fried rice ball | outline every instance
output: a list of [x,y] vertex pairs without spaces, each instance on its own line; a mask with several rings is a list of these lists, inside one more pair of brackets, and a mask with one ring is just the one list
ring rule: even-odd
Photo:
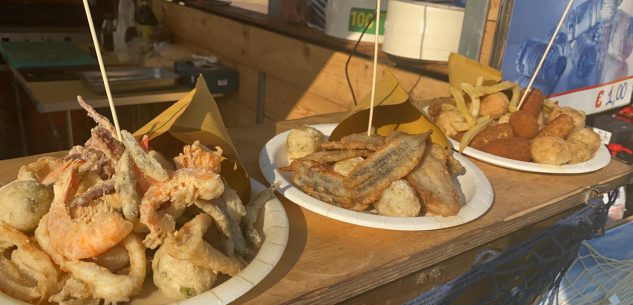
[[532,140],[530,148],[530,153],[533,161],[539,163],[555,165],[562,165],[568,163],[572,157],[571,147],[567,141],[559,137],[551,136],[539,136]]
[[575,128],[573,120],[571,116],[565,114],[561,114],[544,127],[538,133],[537,137],[546,136],[551,136],[558,137],[562,139],[566,139],[571,133]]
[[593,157],[593,153],[588,146],[584,143],[576,140],[568,141],[571,149],[571,159],[569,162],[570,164],[574,164],[583,162],[589,160]]
[[535,137],[539,131],[539,126],[536,118],[524,110],[513,112],[510,118],[509,123],[511,125],[515,135],[519,137],[523,137],[527,139],[531,139]]
[[25,180],[23,181],[16,181],[5,186],[0,191],[0,222],[4,222],[12,227],[25,233],[33,232],[36,228],[40,220],[49,210],[53,197],[53,193],[51,188],[40,184],[33,180]]
[[485,96],[480,103],[480,110],[479,114],[483,116],[487,116],[493,119],[498,119],[508,112],[509,100],[505,94],[501,92],[497,92]]
[[592,153],[598,150],[601,144],[601,140],[599,135],[594,131],[590,128],[583,128],[573,131],[567,138],[568,141],[576,141],[585,144]]
[[542,92],[538,88],[533,88],[528,94],[525,99],[521,107],[521,111],[525,111],[527,113],[531,115],[535,118],[538,118],[542,110],[545,99]]
[[420,201],[417,196],[415,191],[406,180],[400,180],[393,181],[388,188],[384,190],[379,200],[373,204],[376,210],[380,215],[406,217],[414,217],[420,215],[421,206]]
[[514,133],[512,128],[510,124],[507,123],[503,124],[497,124],[489,126],[474,137],[470,144],[470,146],[476,149],[480,150],[487,145],[487,144],[496,140],[509,138],[514,137]]
[[511,137],[513,138],[501,139],[497,140],[490,143],[485,146],[482,150],[485,152],[493,154],[499,156],[515,160],[529,162],[531,158],[530,153],[530,141],[522,137]]
[[459,132],[453,128],[452,123],[457,122],[466,122],[460,111],[456,109],[452,110],[448,110],[443,112],[437,117],[435,122],[438,127],[443,131],[445,135],[451,137]]
[[552,110],[547,119],[548,119],[547,124],[550,124],[560,116],[564,114],[569,116],[573,120],[574,128],[577,129],[583,128],[585,126],[586,116],[584,112],[579,110],[574,109],[570,107],[557,107]]
[[294,129],[292,129],[288,135],[287,141],[288,155],[289,158],[294,159],[300,158],[305,156],[309,154],[320,150],[320,146],[324,139],[324,136],[321,132],[314,128],[305,126],[305,127]]

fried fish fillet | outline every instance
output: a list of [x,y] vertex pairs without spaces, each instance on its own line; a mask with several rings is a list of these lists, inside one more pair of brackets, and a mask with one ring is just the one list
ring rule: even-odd
[[353,208],[354,205],[352,201],[351,194],[343,185],[343,181],[345,177],[335,172],[329,167],[321,165],[315,165],[307,162],[297,164],[292,179],[293,184],[311,196],[323,201],[341,206],[345,208]]
[[376,150],[385,143],[385,137],[379,136],[368,136],[365,134],[352,134],[342,138],[338,141],[328,142],[321,144],[321,148],[326,150],[355,149],[375,151]]
[[313,161],[320,164],[327,163],[332,163],[358,157],[366,157],[370,155],[371,151],[363,149],[346,149],[344,150],[333,150],[321,151],[313,153],[301,158],[301,160]]
[[358,208],[367,207],[373,202],[378,200],[383,192],[392,182],[400,179],[408,175],[420,162],[424,154],[427,139],[431,131],[422,134],[412,135],[399,132],[394,132],[387,137],[385,144],[377,150],[364,161],[357,165],[350,173],[344,182],[345,187],[350,191],[353,199]]
[[457,166],[453,163],[458,161],[453,159],[449,159],[449,152],[444,148],[435,144],[428,144],[431,145],[421,162],[406,178],[409,183],[416,191],[420,197],[425,210],[435,215],[449,216],[456,215],[461,207],[461,201],[456,187],[452,180],[449,172],[448,163],[452,169]]

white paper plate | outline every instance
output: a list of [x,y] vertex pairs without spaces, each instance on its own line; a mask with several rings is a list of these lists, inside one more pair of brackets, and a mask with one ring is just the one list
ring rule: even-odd
[[[493,190],[490,183],[481,170],[477,168],[474,164],[458,153],[454,153],[455,158],[461,162],[465,169],[465,174],[457,177],[461,190],[464,205],[457,215],[448,217],[434,216],[406,217],[393,217],[353,211],[335,206],[312,197],[292,185],[288,174],[279,172],[278,168],[287,166],[289,162],[286,147],[286,141],[289,130],[276,136],[267,143],[260,153],[259,163],[262,173],[270,183],[279,182],[280,186],[278,191],[290,200],[303,207],[316,213],[338,220],[363,226],[394,230],[432,230],[456,226],[473,220],[481,216],[491,207],[494,197]],[[328,135],[334,130],[335,124],[323,124],[311,126]]]
[[[475,149],[471,147],[465,147],[463,154],[478,160],[505,168],[523,171],[541,173],[567,174],[584,173],[595,171],[600,169],[608,165],[611,159],[610,153],[606,146],[600,144],[600,147],[594,155],[592,159],[581,163],[557,166],[532,162],[527,162],[510,159],[498,156]],[[459,142],[449,138],[452,145],[455,149],[459,149]]]
[[[164,297],[153,284],[151,277],[146,278],[144,289],[139,296],[132,298],[131,305],[154,304],[205,305],[228,304],[247,292],[268,275],[279,261],[287,245],[289,230],[288,218],[282,205],[278,199],[274,198],[266,203],[262,210],[256,226],[264,235],[264,241],[256,256],[242,271],[235,276],[205,292],[189,299],[178,301]],[[0,305],[29,304],[14,299],[0,292]],[[263,185],[251,179],[251,186],[253,194],[265,189]]]

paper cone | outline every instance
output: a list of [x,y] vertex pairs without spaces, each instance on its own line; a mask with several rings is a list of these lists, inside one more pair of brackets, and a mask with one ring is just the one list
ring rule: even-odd
[[474,86],[478,77],[483,77],[484,81],[488,81],[494,83],[501,81],[502,77],[502,72],[498,70],[467,57],[456,53],[451,53],[449,56],[448,65],[449,71],[448,73],[450,86],[456,88],[460,88],[461,83],[468,83]]
[[[376,128],[376,133],[380,135],[387,135],[395,130],[401,131],[412,134],[424,133],[430,129],[433,131],[431,136],[432,142],[448,147],[449,145],[447,139],[439,127],[438,127],[428,118],[414,106],[411,103],[407,92],[400,84],[393,74],[386,72],[383,79],[376,86],[373,123],[372,126]],[[369,119],[370,95],[368,94],[353,108],[343,121],[341,121],[329,137],[331,141],[337,140],[344,136],[355,133],[366,133]]]
[[217,105],[203,78],[199,77],[193,90],[134,133],[135,137],[139,138],[146,134],[149,136],[151,146],[162,153],[168,158],[172,158],[182,151],[182,147],[186,144],[191,144],[196,140],[210,147],[220,146],[226,158],[222,163],[221,173],[230,187],[236,190],[243,202],[249,202],[250,194],[250,183],[248,175],[242,165],[236,149],[225,127]]

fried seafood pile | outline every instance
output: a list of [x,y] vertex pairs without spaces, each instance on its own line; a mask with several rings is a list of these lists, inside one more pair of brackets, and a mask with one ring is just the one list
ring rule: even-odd
[[322,143],[318,149],[292,161],[289,166],[280,169],[291,174],[291,180],[294,185],[311,196],[328,203],[356,211],[368,211],[372,205],[378,214],[389,216],[406,216],[413,217],[429,213],[445,216],[456,215],[462,206],[458,190],[451,177],[464,171],[461,164],[451,156],[450,149],[429,142],[430,132],[412,135],[396,131],[385,137],[353,134],[336,141]]
[[554,102],[545,99],[542,93],[537,89],[531,90],[520,110],[516,110],[522,93],[517,84],[505,81],[493,85],[485,86],[480,78],[476,87],[465,83],[459,89],[450,87],[451,97],[429,106],[428,113],[446,135],[460,142],[460,152],[467,146],[502,157],[521,161],[555,165],[572,164],[583,162],[591,159],[601,144],[599,135],[589,128],[585,128],[585,113],[569,107],[560,107]]
[[0,190],[0,290],[14,298],[35,304],[47,303],[72,304],[107,304],[128,301],[140,293],[149,274],[164,296],[180,299],[194,296],[212,288],[219,274],[233,276],[240,272],[262,244],[262,236],[254,227],[261,207],[274,196],[271,188],[263,191],[248,205],[244,206],[237,193],[226,185],[220,173],[221,149],[212,150],[197,142],[184,147],[183,151],[170,162],[157,152],[148,149],[147,139],[139,143],[128,131],[122,131],[122,142],[117,141],[115,129],[107,119],[79,100],[88,113],[97,123],[85,145],[73,147],[65,158],[44,157],[20,168],[18,180]]

